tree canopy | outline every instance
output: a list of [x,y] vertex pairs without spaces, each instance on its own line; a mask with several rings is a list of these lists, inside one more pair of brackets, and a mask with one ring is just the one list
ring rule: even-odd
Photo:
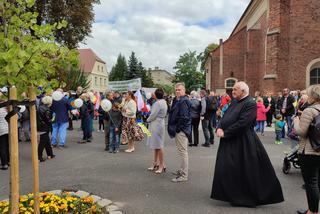
[[198,56],[198,60],[199,60],[201,64],[200,66],[200,70],[204,72],[205,70],[205,64],[208,57],[211,52],[219,46],[220,45],[214,44],[216,43],[212,43],[208,45],[203,52],[201,52]]
[[120,81],[125,79],[125,76],[128,70],[127,62],[126,61],[125,57],[120,54],[119,53],[116,64],[112,67],[109,77],[109,80],[112,81]]
[[174,82],[184,82],[186,87],[187,92],[203,87],[205,83],[205,77],[203,72],[199,71],[198,70],[199,61],[198,60],[196,51],[190,51],[186,53],[185,53],[179,57],[179,59],[176,63],[175,67],[173,68],[176,70],[175,74],[175,78]]
[[59,85],[59,79],[54,78],[60,71],[64,71],[71,67],[77,66],[78,62],[77,52],[69,49],[61,45],[56,44],[55,40],[54,31],[64,28],[68,24],[64,21],[52,24],[44,23],[38,26],[37,21],[38,14],[30,11],[34,4],[34,0],[20,0],[12,1],[0,0],[0,76],[0,85],[5,86],[11,86],[15,85],[20,91],[25,91],[27,86],[41,86],[53,88]]
[[97,0],[44,0],[36,0],[34,6],[30,10],[39,14],[37,17],[37,25],[52,24],[60,22],[64,20],[68,22],[68,25],[64,28],[57,29],[53,29],[53,33],[56,41],[72,49],[78,47],[79,42],[83,42],[86,36],[90,35],[91,31],[91,27],[94,20],[94,13],[93,8],[94,4],[99,4],[101,1]]
[[132,52],[129,58],[128,65],[127,64],[125,58],[125,57],[120,54],[119,55],[116,63],[112,68],[109,78],[110,81],[115,81],[128,80],[137,78],[141,78],[141,82],[143,87],[153,87],[153,83],[151,75],[143,66],[142,62],[139,62],[138,58],[136,57],[134,52]]

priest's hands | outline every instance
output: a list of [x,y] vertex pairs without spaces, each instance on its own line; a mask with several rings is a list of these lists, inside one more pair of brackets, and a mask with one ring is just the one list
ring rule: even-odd
[[220,127],[219,130],[218,128],[216,132],[218,137],[223,138],[224,136],[224,132]]

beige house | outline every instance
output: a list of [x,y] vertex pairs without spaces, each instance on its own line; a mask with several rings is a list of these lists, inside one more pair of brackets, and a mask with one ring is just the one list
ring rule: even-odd
[[155,67],[155,68],[153,71],[150,67],[148,71],[149,72],[150,72],[152,79],[155,84],[167,85],[171,85],[174,83],[172,82],[174,79],[174,75],[165,70],[159,69],[159,67]]
[[88,90],[91,90],[104,93],[107,90],[108,86],[108,74],[106,66],[106,63],[100,58],[90,49],[78,49],[80,62],[80,66],[84,71],[90,81],[90,86]]

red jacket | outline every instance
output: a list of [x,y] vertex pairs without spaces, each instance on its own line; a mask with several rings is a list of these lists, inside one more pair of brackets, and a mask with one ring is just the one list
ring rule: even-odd
[[231,99],[229,95],[224,96],[226,97],[222,97],[221,102],[220,108],[222,109],[226,104],[228,104]]
[[266,121],[266,113],[269,111],[270,107],[269,105],[266,109],[265,107],[263,103],[264,102],[257,102],[257,119],[255,120],[260,121]]

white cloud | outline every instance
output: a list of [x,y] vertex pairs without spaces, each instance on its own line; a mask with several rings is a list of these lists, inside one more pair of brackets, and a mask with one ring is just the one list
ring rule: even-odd
[[[215,42],[217,44],[220,38],[226,39],[232,31],[250,0],[200,0],[196,1],[186,0],[173,0],[169,1],[157,0],[139,0],[135,1],[123,0],[101,0],[101,4],[95,6],[96,22],[93,24],[91,37],[87,37],[86,44],[80,47],[91,48],[103,59],[107,62],[107,66],[109,71],[116,60],[119,53],[124,54],[128,58],[132,50],[145,67],[153,67],[157,66],[172,72],[174,66],[180,55],[190,50],[195,50],[199,53],[209,44]],[[208,20],[212,20],[222,24],[214,26],[207,25]]]

